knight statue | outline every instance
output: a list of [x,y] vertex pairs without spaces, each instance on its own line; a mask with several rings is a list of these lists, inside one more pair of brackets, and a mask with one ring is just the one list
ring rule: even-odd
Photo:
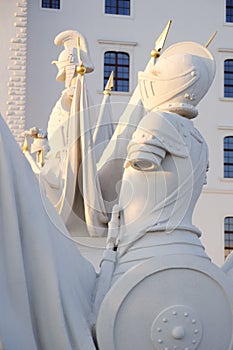
[[[115,130],[112,125],[101,129],[107,119],[111,125],[109,99],[113,76],[107,87],[94,132],[85,78],[85,74],[93,71],[85,37],[78,32],[71,30],[59,33],[54,43],[65,47],[55,64],[58,68],[57,80],[65,82],[65,87],[49,119],[47,132],[35,127],[25,132],[24,157],[4,121],[0,117],[0,154],[1,166],[0,189],[0,252],[0,347],[4,350],[24,349],[29,350],[142,350],[233,350],[233,254],[221,268],[213,264],[200,240],[201,232],[192,222],[193,211],[206,180],[208,165],[208,147],[203,137],[195,127],[193,120],[198,114],[197,105],[207,93],[215,77],[215,60],[206,46],[193,42],[180,42],[168,47],[160,56],[170,25],[170,21],[157,41],[146,69],[138,74],[138,85]],[[99,248],[99,241],[106,242],[98,271],[90,259],[94,248]],[[85,256],[71,234],[73,224],[80,236],[86,235]],[[119,181],[119,195],[112,201]],[[104,136],[104,147],[100,143]]]
[[[98,182],[95,178],[97,171],[95,161],[92,154],[91,159],[87,156],[89,143],[92,143],[92,127],[94,120],[90,115],[88,97],[84,75],[94,70],[90,57],[86,40],[84,36],[77,31],[69,30],[57,35],[54,41],[56,45],[64,46],[64,49],[59,56],[58,61],[51,62],[58,67],[57,81],[65,82],[65,87],[50,116],[47,129],[46,136],[43,140],[43,147],[41,137],[39,142],[33,128],[25,132],[25,143],[23,149],[26,156],[29,161],[34,172],[38,175],[42,190],[46,193],[47,196],[63,219],[70,231],[74,230],[79,236],[101,236],[105,234],[107,229],[107,220],[104,205],[98,197],[96,192],[100,192]],[[92,193],[85,185],[85,181],[92,181]],[[30,151],[28,145],[28,136],[33,136],[33,142]],[[37,162],[36,163],[31,154],[37,150]],[[38,159],[43,154],[43,165]],[[95,202],[94,206],[89,204]],[[84,183],[82,186],[80,182]]]
[[[228,275],[211,263],[200,240],[201,232],[192,223],[192,216],[195,205],[205,183],[208,166],[208,150],[205,140],[195,127],[192,120],[198,115],[197,105],[209,90],[215,75],[215,65],[214,58],[206,47],[194,42],[181,42],[171,46],[160,56],[147,72],[139,72],[138,77],[141,100],[147,112],[138,125],[128,145],[118,205],[115,209],[114,222],[115,232],[109,231],[109,241],[115,238],[112,248],[116,255],[112,255],[107,250],[102,262],[103,274],[111,272],[110,289],[100,305],[97,321],[97,338],[101,349],[173,349],[233,349],[232,334],[230,327],[226,338],[221,342],[217,333],[228,321],[232,325],[233,315],[232,282]],[[100,289],[105,290],[100,274],[99,283]],[[221,312],[215,304],[221,305]],[[214,325],[212,319],[218,320]]]
[[119,205],[122,211],[121,229],[118,247],[123,256],[132,244],[137,250],[142,241],[145,250],[148,241],[148,248],[150,252],[154,236],[161,240],[161,236],[169,237],[168,233],[173,236],[179,236],[181,240],[188,236],[201,237],[198,229],[192,225],[192,212],[205,182],[208,165],[208,151],[207,146],[202,136],[194,126],[192,120],[198,113],[196,106],[209,89],[215,74],[215,68],[214,59],[206,48],[196,43],[183,42],[174,45],[165,50],[149,73],[139,72],[139,84],[142,101],[148,112],[139,123],[128,146],[128,150],[119,201]]

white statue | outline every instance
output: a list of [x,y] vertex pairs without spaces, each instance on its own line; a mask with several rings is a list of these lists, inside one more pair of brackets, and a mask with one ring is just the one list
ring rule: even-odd
[[[48,133],[49,144],[54,157],[56,157],[58,152],[61,152],[67,145],[67,139],[69,136],[69,131],[64,128],[68,126],[67,120],[75,116],[71,116],[71,107],[74,100],[74,95],[76,94],[75,98],[79,99],[77,88],[77,80],[78,74],[90,73],[95,69],[91,61],[86,40],[83,35],[76,31],[69,30],[59,33],[54,40],[55,45],[64,46],[64,50],[59,55],[58,61],[51,62],[56,65],[58,69],[56,80],[60,82],[65,82],[65,88],[62,92],[62,95],[55,106],[50,116],[47,129]],[[59,131],[61,135],[59,139],[53,137],[53,134]]]
[[94,293],[96,280],[96,273],[92,265],[82,257],[57,213],[40,190],[38,182],[1,116],[0,121],[1,163],[0,200],[1,205],[0,216],[0,250],[0,307],[1,311],[0,320],[0,339],[3,349],[12,350],[21,349],[36,350],[40,349],[47,350],[56,349],[65,350],[96,350],[92,337],[91,328],[95,318],[92,312],[92,301]]
[[[183,237],[192,233],[200,238],[200,231],[192,225],[192,215],[194,207],[206,180],[206,173],[208,166],[208,151],[207,146],[202,136],[194,126],[191,119],[197,116],[198,112],[196,106],[208,90],[213,80],[215,72],[215,66],[214,59],[206,48],[196,43],[179,43],[170,47],[163,53],[149,73],[139,72],[139,84],[143,103],[148,112],[140,122],[128,146],[128,151],[120,194],[119,205],[122,210],[122,219],[120,223],[120,235],[118,248],[121,255],[125,253],[132,245],[137,248],[141,244],[138,240],[143,237],[145,242],[148,238],[148,247],[150,247],[156,233],[176,233]],[[145,249],[146,243],[142,242]]]
[[[103,274],[107,271],[113,278],[107,284],[113,284],[101,304],[97,299],[97,303],[100,308],[97,321],[97,338],[100,350],[152,349],[161,350],[176,349],[197,350],[216,349],[233,349],[232,327],[233,323],[233,297],[232,258],[222,271],[210,262],[199,239],[201,232],[192,223],[192,213],[197,200],[206,181],[206,172],[208,168],[208,150],[205,141],[193,124],[192,120],[198,113],[196,106],[207,92],[214,78],[215,72],[214,58],[206,48],[196,43],[185,42],[173,45],[165,51],[148,72],[139,72],[139,85],[142,101],[148,112],[139,123],[128,146],[118,206],[115,210],[108,239],[109,245],[113,249],[106,250],[106,254],[103,258]],[[99,285],[103,291],[106,277],[100,274]],[[220,336],[224,331],[227,337]]]
[[[0,345],[7,350],[25,349],[58,350],[125,350],[131,349],[162,350],[180,349],[191,350],[233,350],[233,304],[232,255],[221,269],[212,264],[199,239],[201,233],[192,223],[192,213],[206,179],[206,171],[208,167],[208,152],[206,142],[191,121],[197,114],[196,106],[207,92],[214,78],[215,68],[214,60],[207,48],[192,42],[179,43],[170,47],[159,57],[156,52],[145,71],[139,74],[139,85],[134,96],[136,104],[141,99],[148,113],[141,119],[134,106],[128,106],[123,118],[136,122],[130,131],[119,125],[100,159],[97,173],[95,154],[89,151],[95,142],[99,142],[98,130],[92,136],[84,77],[85,70],[92,70],[81,34],[68,30],[57,37],[56,43],[66,46],[57,63],[59,68],[58,79],[66,80],[66,88],[56,106],[49,122],[48,135],[37,128],[30,129],[28,135],[34,137],[33,147],[37,154],[37,163],[27,154],[28,159],[39,175],[43,190],[41,192],[38,182],[2,119],[0,119],[1,161],[0,201],[1,205],[0,218],[1,227],[0,234]],[[99,275],[87,260],[82,257],[57,212],[65,219],[69,218],[77,199],[76,185],[82,160],[82,188],[84,201],[85,219],[92,236],[101,236],[108,223],[107,242]],[[118,135],[132,135],[127,148],[121,189],[109,223],[103,196],[108,195],[111,199],[114,181],[121,178],[122,170],[116,169],[112,155],[122,148],[117,145]],[[57,137],[53,138],[50,133],[55,130]],[[53,208],[45,193],[57,209]],[[116,178],[109,176],[115,172]]]
[[[49,147],[47,138],[47,134],[44,130],[34,127],[24,133],[25,139],[23,147],[23,151],[31,166],[35,174],[39,175],[42,167],[44,166],[45,158],[45,157],[49,150]],[[33,141],[30,148],[30,153],[29,150],[29,138],[33,138]],[[36,162],[34,159],[32,155],[30,154],[33,154],[36,153]]]
[[[56,45],[61,45],[65,48],[59,56],[58,61],[51,62],[56,64],[58,68],[57,80],[62,82],[65,81],[65,87],[60,98],[53,109],[48,122],[46,145],[46,151],[39,147],[38,136],[34,139],[31,150],[37,149],[37,158],[43,154],[43,164],[35,162],[28,150],[27,141],[23,148],[24,152],[30,163],[34,172],[39,175],[41,187],[64,221],[71,231],[73,226],[76,234],[80,236],[102,236],[106,233],[108,220],[103,201],[98,195],[100,191],[98,180],[96,175],[97,171],[95,157],[91,146],[94,142],[92,139],[94,121],[91,115],[87,91],[83,74],[92,72],[94,68],[91,62],[86,41],[83,35],[76,31],[68,30],[57,35],[54,41]],[[34,129],[33,127],[30,131],[25,133],[26,138]],[[92,188],[90,192],[90,184]],[[89,155],[91,149],[92,153]]]

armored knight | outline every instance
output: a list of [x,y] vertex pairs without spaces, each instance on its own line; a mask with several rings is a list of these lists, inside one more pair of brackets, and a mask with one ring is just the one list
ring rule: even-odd
[[[76,87],[76,82],[78,74],[93,72],[94,67],[91,61],[86,40],[83,35],[76,31],[72,30],[69,30],[59,33],[54,40],[55,45],[60,46],[64,46],[64,50],[60,54],[57,61],[51,63],[56,65],[58,69],[56,80],[59,82],[65,82],[65,88],[62,93],[62,95],[55,106],[50,116],[47,130],[50,147],[52,151],[54,146],[54,152],[61,150],[67,142],[66,138],[68,137],[66,130],[63,130],[67,124],[67,120],[70,118],[71,106]],[[58,144],[57,137],[53,137],[54,133],[59,131],[61,133],[59,141],[63,140],[63,144]]]
[[[25,132],[25,138],[31,136],[34,141],[32,146],[31,153],[43,150],[45,158],[49,150],[48,158],[61,158],[64,150],[67,146],[68,139],[69,135],[67,129],[68,125],[68,121],[71,116],[71,107],[73,98],[76,91],[77,74],[88,73],[92,72],[94,68],[89,55],[87,43],[85,37],[77,31],[72,30],[68,30],[58,34],[54,40],[55,45],[60,46],[64,46],[64,50],[60,54],[57,60],[51,62],[58,67],[58,72],[56,78],[57,82],[65,82],[65,88],[53,109],[48,122],[46,137],[41,137],[40,135],[46,133],[40,130],[38,137],[37,128],[32,128],[28,131]],[[48,140],[49,148],[44,149],[44,145],[39,145],[38,139],[43,139],[41,138]],[[26,139],[26,144],[24,147],[24,152],[28,151],[28,144]],[[34,170],[37,164],[33,164],[33,159],[29,160]],[[25,154],[29,157],[28,153]]]
[[[91,216],[89,221],[93,221],[94,214],[92,208],[87,204],[91,201],[77,181],[79,177],[86,179],[86,175],[78,174],[86,171],[88,159],[85,155],[86,151],[86,147],[89,143],[89,139],[92,119],[89,124],[89,116],[85,115],[88,109],[88,100],[87,91],[83,74],[92,72],[94,69],[89,55],[87,42],[84,36],[78,32],[73,30],[67,30],[57,35],[54,41],[55,45],[64,46],[64,50],[60,54],[58,60],[51,62],[58,67],[57,81],[61,82],[65,82],[65,88],[53,109],[48,122],[47,134],[46,138],[38,140],[39,136],[35,135],[31,135],[35,128],[30,129],[30,131],[25,133],[26,141],[23,149],[26,156],[29,161],[34,172],[39,175],[40,184],[43,190],[51,202],[55,207],[71,231],[77,231],[76,225],[78,228],[79,235],[88,235],[85,219]],[[28,150],[27,136],[33,136],[34,140],[32,144],[31,151],[37,151],[37,159],[42,158],[42,162],[35,162]],[[94,176],[89,165],[88,173]],[[83,202],[83,196],[88,199]],[[103,224],[105,230],[106,223]],[[92,214],[88,215],[91,210]]]
[[[157,242],[164,236],[164,242],[174,236],[174,245],[180,241],[185,242],[190,239],[199,243],[195,245],[201,256],[204,252],[198,238],[202,234],[192,223],[192,213],[205,181],[208,164],[208,150],[205,141],[199,132],[194,126],[192,120],[198,113],[196,106],[208,90],[213,80],[215,72],[215,65],[213,57],[206,48],[196,43],[184,42],[172,46],[165,51],[148,73],[139,72],[139,82],[141,97],[143,103],[148,112],[140,122],[129,144],[119,201],[122,212],[120,226],[120,236],[118,248],[120,256],[116,273],[125,269],[128,253],[132,264],[134,250],[143,247],[142,260],[155,254]],[[184,250],[184,243],[179,249]],[[121,258],[124,268],[120,266]]]
[[[192,223],[192,212],[205,180],[206,170],[208,166],[208,150],[204,140],[191,121],[197,114],[196,106],[208,90],[214,77],[215,69],[213,57],[206,48],[194,43],[181,43],[170,47],[157,61],[148,72],[139,74],[139,83],[142,101],[148,112],[139,123],[129,144],[118,205],[114,207],[108,233],[107,246],[100,272],[97,276],[94,268],[79,252],[57,213],[41,192],[37,182],[8,129],[0,117],[0,129],[2,174],[0,184],[1,203],[0,220],[1,224],[0,285],[0,338],[4,349],[16,349],[118,350],[165,350],[174,349],[197,350],[233,350],[233,302],[232,257],[223,270],[212,264],[199,240],[200,232]],[[107,293],[98,286],[109,285],[108,273],[112,274],[115,256],[117,256],[112,285]],[[76,109],[77,88],[70,104],[76,115],[88,108]],[[30,133],[43,140],[38,144],[45,145],[46,135],[35,128]],[[83,178],[84,188],[89,189],[93,183],[88,170]],[[71,194],[70,178],[76,184],[75,178],[66,171],[67,193]],[[83,112],[80,124],[85,129],[88,114]],[[76,81],[84,86],[81,63],[79,75]],[[79,166],[78,160],[73,162],[69,156],[66,165]],[[77,142],[72,149],[72,158],[77,159]],[[87,170],[94,169],[92,161],[85,163]],[[81,140],[84,151],[88,149],[88,142]],[[76,125],[71,123],[67,130],[72,131]],[[58,148],[55,158],[59,159],[61,153]],[[24,176],[18,177],[18,168]],[[115,243],[119,231],[119,241]]]
[[[148,72],[139,72],[139,84],[141,99],[148,112],[139,123],[129,143],[119,199],[119,239],[114,248],[117,252],[115,257],[106,254],[106,260],[103,260],[104,269],[107,270],[105,261],[116,259],[111,288],[101,304],[97,322],[97,338],[101,350],[114,349],[154,349],[158,350],[173,349],[201,350],[212,349],[233,349],[232,327],[233,315],[232,281],[230,277],[214,265],[206,254],[199,238],[202,233],[192,223],[192,213],[197,200],[206,181],[206,172],[208,168],[208,150],[204,138],[194,126],[192,119],[198,115],[196,106],[207,92],[214,78],[215,72],[214,59],[207,48],[192,42],[184,42],[173,45],[165,51]],[[117,214],[111,224],[115,224],[117,232]],[[224,328],[227,337],[221,337]]]

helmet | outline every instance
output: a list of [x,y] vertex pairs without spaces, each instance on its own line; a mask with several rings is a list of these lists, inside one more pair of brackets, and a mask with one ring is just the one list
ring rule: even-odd
[[139,84],[142,101],[146,109],[151,110],[155,108],[160,110],[164,109],[176,112],[189,118],[195,117],[198,113],[195,107],[208,91],[214,78],[215,72],[215,62],[213,57],[207,49],[198,43],[190,42],[182,42],[173,45],[165,51],[151,68],[149,72],[138,72]]
[[[64,50],[60,54],[57,61],[53,61],[52,63],[57,65],[58,71],[57,78],[56,76],[57,81],[65,81],[67,73],[68,67],[74,68],[75,71],[75,65],[79,65],[82,63],[86,69],[87,73],[91,72],[95,69],[91,61],[86,40],[84,36],[78,32],[73,30],[68,30],[63,32],[62,32],[57,35],[54,40],[55,45],[61,46],[62,45],[64,46]],[[80,56],[78,51],[80,47]]]

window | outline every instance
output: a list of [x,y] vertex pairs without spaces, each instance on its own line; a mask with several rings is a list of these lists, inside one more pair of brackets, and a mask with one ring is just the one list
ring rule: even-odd
[[229,253],[233,250],[233,217],[225,217],[224,222],[224,251],[225,259]]
[[233,136],[228,136],[224,138],[224,178],[233,178]]
[[104,88],[106,84],[112,71],[114,71],[114,86],[112,91],[130,92],[129,91],[129,54],[124,52],[107,51],[104,55]]
[[226,0],[226,22],[233,22],[233,0]]
[[105,0],[105,13],[108,14],[123,15],[130,16],[130,0]]
[[42,8],[60,9],[60,0],[42,0]]
[[134,48],[137,44],[136,42],[116,41],[99,39],[98,42],[99,46],[98,47],[99,50],[98,57],[101,57],[98,68],[96,67],[101,73],[102,78],[103,79],[99,80],[98,93],[102,94],[103,89],[112,71],[114,71],[114,82],[115,86],[113,90],[114,91],[124,95],[128,95],[132,93],[132,89],[136,83],[136,78],[134,74],[132,74],[134,65]]
[[228,97],[233,98],[233,59],[228,59],[224,61],[224,97]]

